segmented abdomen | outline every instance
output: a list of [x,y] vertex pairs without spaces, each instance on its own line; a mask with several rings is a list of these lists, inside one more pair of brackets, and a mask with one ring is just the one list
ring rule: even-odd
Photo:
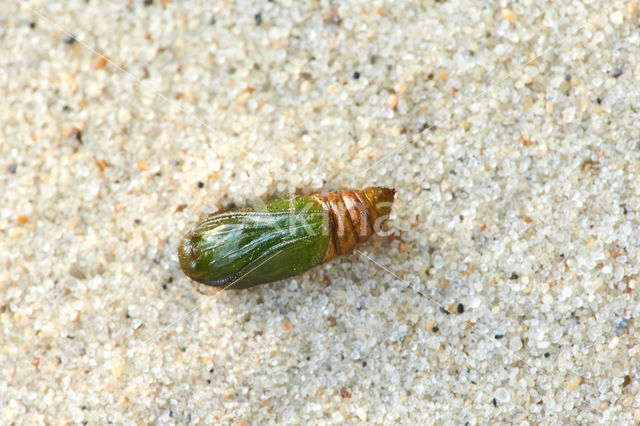
[[328,212],[331,243],[324,261],[328,261],[338,256],[351,254],[358,243],[367,241],[374,233],[379,232],[381,223],[378,219],[383,219],[389,215],[395,191],[393,188],[371,187],[363,190],[349,190],[338,193],[317,194],[313,196],[323,207]]

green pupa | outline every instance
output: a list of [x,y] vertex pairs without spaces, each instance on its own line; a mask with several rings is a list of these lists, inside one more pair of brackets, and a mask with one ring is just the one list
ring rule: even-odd
[[262,205],[211,214],[199,223],[185,236],[178,249],[179,262],[184,273],[196,282],[206,286],[194,285],[200,291],[207,292],[207,286],[218,288],[241,289],[292,277],[341,255],[350,255],[358,243],[366,241],[375,233],[380,231],[382,222],[389,216],[395,193],[394,188],[370,187],[363,190],[352,190],[276,199]]

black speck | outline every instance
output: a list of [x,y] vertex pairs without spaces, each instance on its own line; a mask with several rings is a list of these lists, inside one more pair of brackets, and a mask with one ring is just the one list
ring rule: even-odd
[[599,106],[600,105],[602,101],[600,97],[599,97],[597,99],[596,97],[596,102]]
[[449,174],[450,173],[452,175],[457,175],[457,172],[454,170],[450,170]]
[[126,316],[126,318],[129,319],[132,317],[130,315],[127,311]]
[[211,380],[209,379],[206,380],[208,384],[211,384]]
[[229,204],[228,208],[231,209],[235,209],[236,207],[235,202],[234,204],[233,202]]
[[260,26],[262,23],[262,17],[261,13],[259,13],[255,15],[254,18],[256,25],[256,26]]
[[345,356],[344,358],[344,354],[341,353],[340,357],[341,355],[341,360],[344,360]]
[[162,286],[163,289],[166,290],[168,288],[167,283],[163,283]]
[[519,275],[517,273],[513,272],[510,277],[510,279],[514,280],[519,278]]
[[88,406],[87,405],[83,405],[82,404],[81,409],[84,410],[88,409]]
[[71,136],[75,138],[78,142],[82,144],[83,143],[82,138],[82,132],[80,129],[76,128],[75,127],[72,131]]
[[497,334],[493,337],[497,340],[499,340],[503,338],[505,336],[501,334]]
[[137,218],[135,220],[134,218],[134,222],[137,226],[138,225],[141,223],[141,219]]
[[71,335],[68,335],[65,337],[71,340],[75,339],[75,337]]
[[69,35],[65,37],[63,41],[65,42],[63,43],[70,45],[74,44],[77,40],[75,36],[73,35]]
[[476,385],[476,382],[472,380],[470,382],[475,385]]
[[161,177],[162,175],[162,171],[161,173],[160,171],[155,174],[156,177]]
[[367,366],[367,362],[366,361],[362,361],[362,367],[366,367]]
[[613,69],[613,77],[616,78],[620,77],[623,73],[622,69],[617,67]]
[[82,425],[87,425],[88,423],[88,421],[84,420],[80,423],[82,423]]
[[179,160],[173,160],[172,164],[175,166],[179,166],[180,164]]
[[377,59],[376,55],[371,55],[369,59],[370,64],[374,65]]
[[460,302],[457,306],[457,310],[458,314],[462,314],[464,311],[464,305],[461,303]]
[[565,80],[565,81],[569,82],[571,80],[571,76],[570,74],[566,74],[564,78]]
[[492,399],[492,405],[493,403],[494,407],[497,407],[497,402],[495,398]]
[[439,327],[438,326],[434,326],[432,329],[432,332],[437,333],[439,331]]
[[187,348],[186,347],[182,347],[181,350],[184,352],[186,352]]
[[448,315],[451,313],[446,309],[444,307],[440,307],[440,312],[445,314]]
[[210,21],[209,22],[210,25],[215,25],[216,23],[216,19],[215,17],[211,17]]
[[427,251],[429,255],[433,254],[436,250],[436,248],[432,246],[429,246],[427,250]]
[[426,122],[422,123],[419,129],[419,133],[422,133],[427,130],[430,130],[432,127],[435,128],[435,125],[433,126],[430,125],[429,122],[425,121]]
[[204,183],[202,181],[198,181],[197,184],[198,188],[202,188],[204,187]]
[[550,354],[549,352],[545,352],[544,355],[545,358],[547,358],[551,355]]
[[169,277],[168,282],[168,283],[172,283],[173,281],[173,277]]
[[29,24],[29,28],[34,29],[37,25],[38,24],[34,21],[31,21]]
[[356,72],[353,73],[353,78],[357,80],[358,79],[360,78],[360,73],[356,71]]
[[64,105],[62,108],[62,110],[66,112],[70,110],[70,107],[68,105]]
[[9,165],[7,170],[8,170],[9,173],[14,174],[16,173],[17,169],[17,164],[13,163]]
[[628,324],[629,319],[627,318],[622,318],[615,326],[613,331],[615,335],[621,335],[625,332],[624,331]]
[[142,3],[146,6],[149,6],[153,4],[153,0],[144,0],[144,3]]

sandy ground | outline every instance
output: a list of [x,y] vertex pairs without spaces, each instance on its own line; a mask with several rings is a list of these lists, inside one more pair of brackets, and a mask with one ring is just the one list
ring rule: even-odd
[[[631,424],[640,422],[640,113],[640,25],[636,1],[482,2],[468,0],[379,2],[209,1],[4,1],[0,7],[0,424],[281,424],[396,423]],[[176,250],[182,236],[201,216],[231,205],[243,206],[275,196],[371,186],[393,186],[398,191],[390,224],[394,235],[367,243],[359,252],[279,283],[206,297],[196,293],[178,266]]]

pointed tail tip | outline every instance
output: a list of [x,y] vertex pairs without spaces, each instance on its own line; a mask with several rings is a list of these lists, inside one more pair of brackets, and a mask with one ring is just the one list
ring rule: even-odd
[[386,193],[390,193],[390,197],[392,201],[393,200],[397,192],[394,186],[389,188],[383,188],[388,192]]

